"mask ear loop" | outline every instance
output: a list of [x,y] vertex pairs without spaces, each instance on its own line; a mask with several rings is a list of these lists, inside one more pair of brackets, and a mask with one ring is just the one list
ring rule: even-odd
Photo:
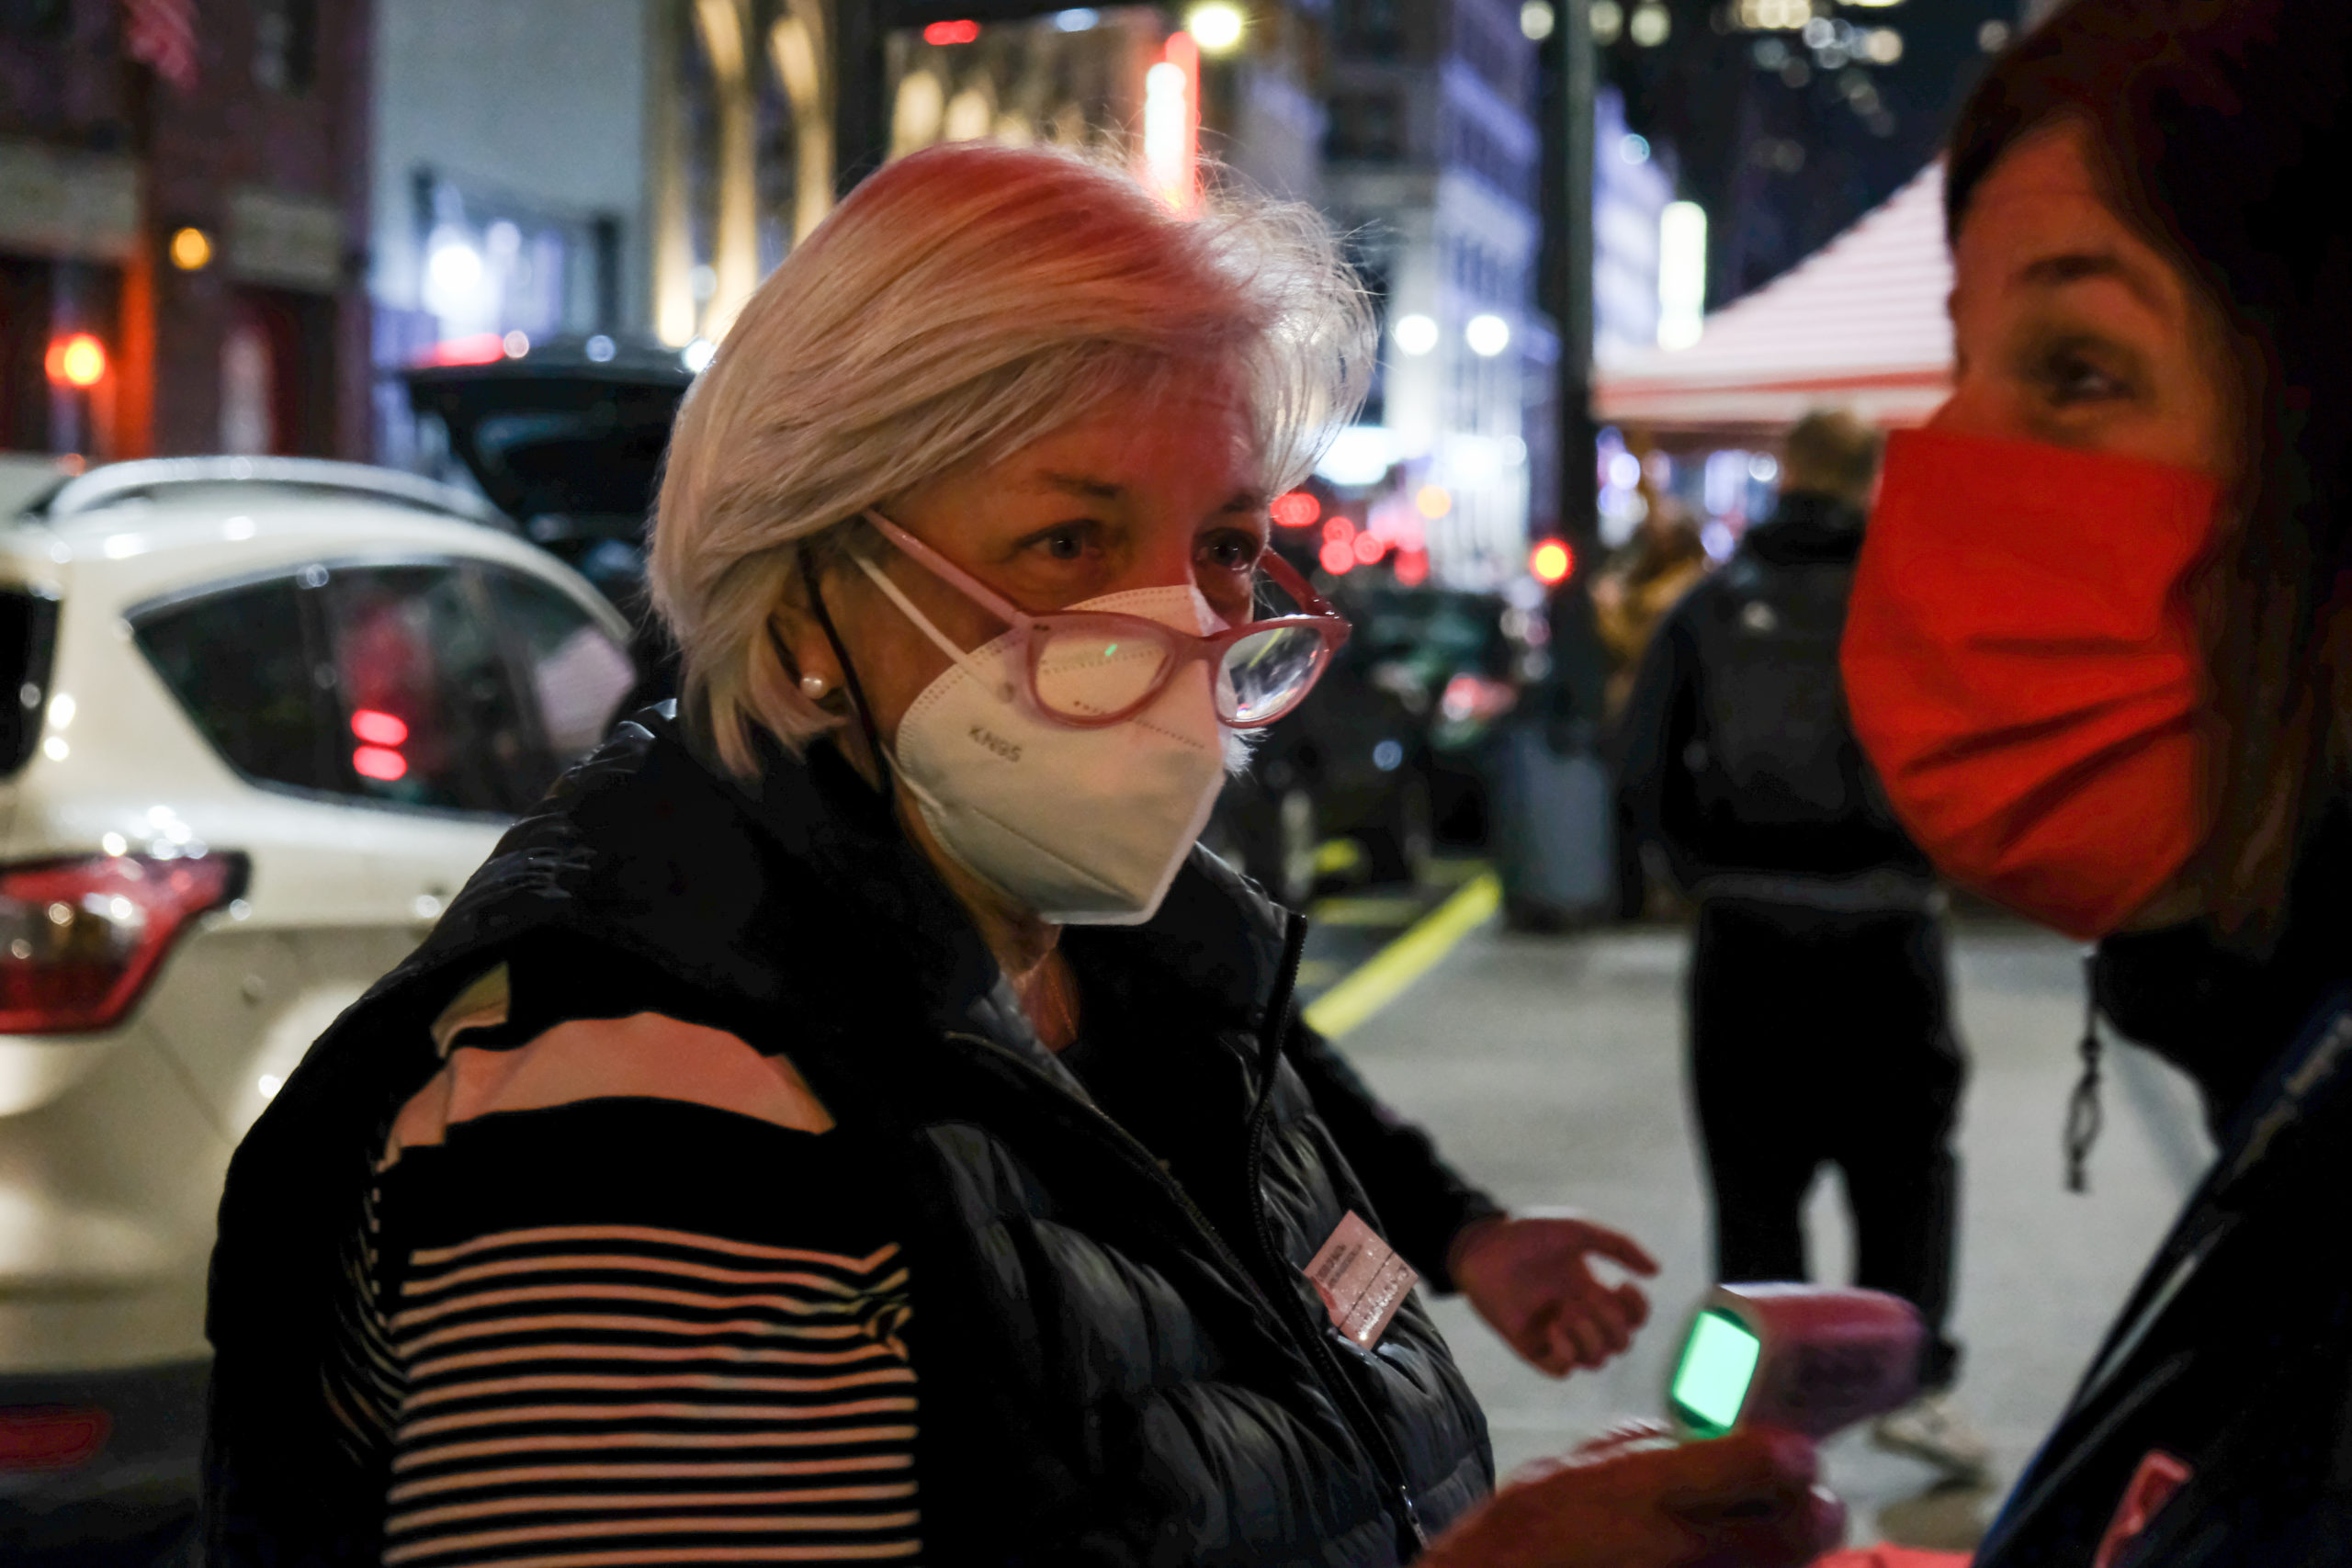
[[888,754],[881,742],[855,669],[826,606],[807,545],[797,551],[797,563],[814,615],[842,671],[854,711],[879,772],[881,792],[887,799],[894,795],[892,766]]
[[2103,1118],[2100,1099],[2102,1045],[2098,1025],[2098,1018],[2095,976],[2098,949],[2094,946],[2085,949],[2084,970],[2086,997],[2085,1032],[2078,1047],[2084,1071],[2069,1097],[2064,1134],[2068,1190],[2078,1194],[2087,1190],[2087,1158],[2100,1133]]
[[1012,684],[991,675],[969,651],[960,649],[939,629],[879,567],[862,555],[853,557],[857,566],[919,630],[951,660],[985,686],[994,687],[1001,699],[1010,702],[1017,694]]

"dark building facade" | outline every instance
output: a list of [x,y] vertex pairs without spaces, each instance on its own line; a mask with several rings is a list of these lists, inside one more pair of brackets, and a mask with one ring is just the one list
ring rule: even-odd
[[369,446],[368,301],[361,280],[365,257],[369,0],[204,0],[183,10],[193,35],[192,70],[173,80],[131,56],[130,10],[119,0],[0,0],[0,449],[78,454],[90,460],[217,451],[364,457]]

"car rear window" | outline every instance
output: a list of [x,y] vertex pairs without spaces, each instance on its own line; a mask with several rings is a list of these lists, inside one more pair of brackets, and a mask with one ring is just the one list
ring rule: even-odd
[[621,704],[636,684],[637,673],[628,652],[571,599],[549,584],[503,570],[486,573],[499,621],[516,638],[525,682],[534,701],[550,759],[559,767],[568,764],[603,740]]
[[13,775],[29,758],[39,739],[53,656],[58,604],[53,597],[25,588],[0,588],[0,777]]
[[537,799],[555,770],[527,719],[500,648],[492,616],[471,573],[453,563],[334,568],[326,584],[326,621],[334,679],[348,736],[339,736],[351,778],[337,787],[381,803],[502,815],[514,815]]
[[319,790],[338,788],[339,779],[308,649],[299,587],[292,579],[275,579],[159,607],[134,616],[134,635],[146,658],[208,740],[240,773],[258,782]]

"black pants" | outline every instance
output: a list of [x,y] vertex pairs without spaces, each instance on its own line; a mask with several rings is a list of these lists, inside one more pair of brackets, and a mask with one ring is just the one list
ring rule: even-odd
[[1951,1023],[1943,931],[1933,917],[1897,913],[1860,915],[1724,899],[1702,905],[1690,977],[1690,1078],[1714,1204],[1717,1278],[1728,1281],[1807,1279],[1801,1212],[1804,1195],[1824,1162],[1842,1170],[1856,1233],[1855,1284],[1904,1296],[1920,1308],[1931,1332],[1923,1377],[1928,1388],[1946,1386],[1957,1372],[1958,1350],[1946,1335],[1955,1263],[1958,1166],[1951,1143],[1966,1064]]

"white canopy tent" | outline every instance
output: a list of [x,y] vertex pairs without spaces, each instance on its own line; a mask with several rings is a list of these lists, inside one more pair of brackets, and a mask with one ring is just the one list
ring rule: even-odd
[[1806,411],[1838,405],[1883,427],[1920,423],[1943,399],[1950,387],[1951,346],[1946,307],[1952,274],[1944,238],[1942,165],[1936,162],[1823,249],[1776,280],[1706,317],[1699,342],[1686,349],[1645,351],[1597,369],[1594,402],[1599,418],[1670,446],[1705,444],[1767,446]]

